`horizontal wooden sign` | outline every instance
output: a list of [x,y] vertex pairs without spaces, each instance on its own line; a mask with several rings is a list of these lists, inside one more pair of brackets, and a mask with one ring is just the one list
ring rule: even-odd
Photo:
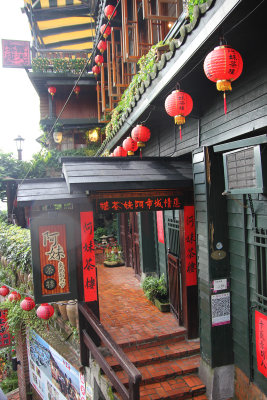
[[30,42],[26,41],[14,40],[10,40],[2,39],[2,61],[3,67],[10,68],[21,68],[30,67],[31,63],[30,50]]

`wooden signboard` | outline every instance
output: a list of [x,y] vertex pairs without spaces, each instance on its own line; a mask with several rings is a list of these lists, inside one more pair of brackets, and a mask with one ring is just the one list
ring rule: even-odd
[[184,206],[184,223],[185,257],[186,279],[186,286],[190,286],[197,285],[197,275],[196,252],[196,246],[195,223],[195,215],[194,206]]
[[256,347],[257,365],[258,371],[264,375],[266,378],[267,376],[267,316],[263,314],[258,311],[255,311],[255,325]]
[[34,289],[35,301],[38,303],[65,300],[69,300],[77,298],[76,278],[76,269],[73,251],[75,247],[72,234],[73,230],[71,224],[66,215],[60,217],[56,216],[52,219],[46,218],[36,218],[31,221],[32,254],[33,268]]
[[6,347],[11,345],[11,338],[8,327],[7,320],[7,316],[8,310],[6,310],[0,309],[0,348]]
[[30,42],[26,41],[14,40],[8,40],[2,39],[2,60],[3,67],[23,68],[31,66],[30,49]]

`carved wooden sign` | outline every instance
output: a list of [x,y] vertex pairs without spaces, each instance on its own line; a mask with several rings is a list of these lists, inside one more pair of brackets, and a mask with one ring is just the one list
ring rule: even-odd
[[14,40],[10,40],[2,39],[2,61],[3,67],[23,68],[31,66],[30,47],[30,42],[26,41]]

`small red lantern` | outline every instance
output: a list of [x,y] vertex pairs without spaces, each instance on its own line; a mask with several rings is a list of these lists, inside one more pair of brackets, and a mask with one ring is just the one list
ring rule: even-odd
[[13,301],[17,301],[21,299],[21,295],[17,292],[15,291],[13,291],[9,294],[8,299],[10,302]]
[[36,311],[38,317],[42,319],[47,320],[54,314],[54,309],[50,304],[44,303],[40,306],[38,307],[37,312]]
[[104,38],[106,38],[110,35],[111,31],[111,27],[107,24],[103,24],[105,25],[102,25],[100,29],[100,33],[102,34]]
[[4,297],[8,295],[9,293],[9,288],[4,285],[0,288],[0,295]]
[[117,11],[114,12],[114,15],[113,12],[115,8],[113,5],[109,5],[105,7],[104,12],[105,16],[110,20],[112,15],[112,13],[114,18],[115,17],[117,13]]
[[98,50],[103,54],[104,52],[104,50],[105,52],[107,48],[107,44],[106,41],[101,40],[101,42],[100,40],[97,46]]
[[127,153],[125,149],[121,146],[117,146],[113,153],[115,157],[126,157],[127,155]]
[[76,86],[74,89],[74,93],[76,94],[77,98],[80,92],[80,86]]
[[134,141],[130,136],[123,141],[123,147],[126,152],[127,150],[127,154],[132,156],[137,149],[138,149],[138,145],[136,141]]
[[104,57],[101,55],[97,55],[95,58],[95,63],[99,66],[101,66],[102,65],[104,61]]
[[228,46],[224,45],[215,47],[213,51],[208,54],[204,61],[204,71],[208,79],[216,83],[217,91],[224,91],[224,107],[225,115],[227,112],[225,91],[232,90],[231,82],[237,79],[241,75],[243,68],[243,61],[241,56],[239,52]]
[[146,127],[142,125],[138,125],[132,130],[131,135],[132,139],[136,142],[137,142],[138,147],[145,147],[145,142],[147,142],[150,138],[151,134],[149,129]]
[[93,72],[95,77],[100,73],[100,67],[98,65],[94,65],[96,66],[93,66],[92,71]]
[[20,303],[20,307],[25,311],[30,311],[35,307],[35,303],[33,299],[30,297],[25,297],[23,301]]
[[55,95],[56,91],[56,87],[50,86],[52,87],[48,87],[48,90],[49,94],[52,96],[52,100],[54,95]]
[[185,116],[186,116],[191,113],[193,106],[193,101],[190,95],[184,92],[179,90],[175,90],[166,98],[165,103],[165,109],[168,115],[174,117],[175,124],[176,124],[180,125],[180,139],[182,139],[181,129],[181,125],[184,124],[185,122]]

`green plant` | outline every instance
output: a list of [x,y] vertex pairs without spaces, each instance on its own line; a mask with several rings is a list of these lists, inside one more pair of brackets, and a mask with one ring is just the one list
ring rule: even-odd
[[15,390],[17,387],[18,389],[18,377],[17,372],[13,371],[9,371],[11,372],[6,376],[4,380],[1,381],[0,386],[4,393],[10,393],[8,392]]
[[94,237],[95,241],[100,242],[101,242],[102,239],[100,238],[104,235],[108,236],[107,235],[107,229],[103,227],[99,227],[95,229],[94,233]]
[[194,6],[197,5],[206,3],[207,0],[189,0],[188,3],[187,8],[188,6],[188,13],[190,20],[191,21],[192,21],[194,17],[193,14]]
[[122,262],[122,250],[120,246],[116,245],[115,246],[109,247],[108,246],[105,250],[105,261],[112,262]]
[[155,299],[163,300],[167,300],[168,292],[166,282],[164,274],[162,274],[159,278],[155,276],[147,276],[144,280],[142,284],[142,287],[144,291],[145,295],[150,301],[154,303]]

